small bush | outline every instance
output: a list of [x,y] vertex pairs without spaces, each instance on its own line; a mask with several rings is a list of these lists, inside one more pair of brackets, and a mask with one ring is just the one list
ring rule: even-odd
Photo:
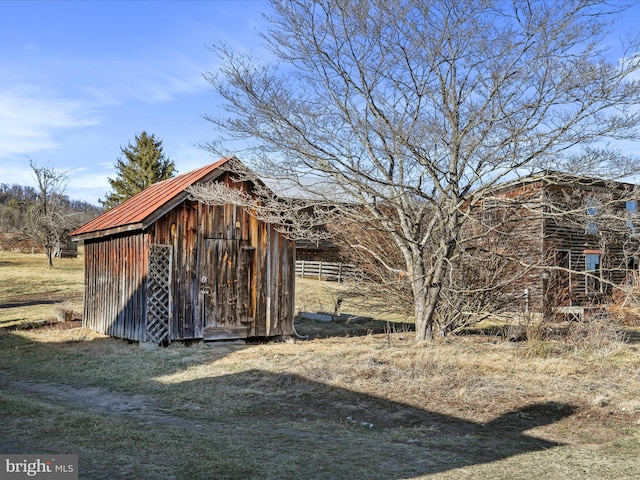
[[623,326],[634,327],[640,327],[640,274],[636,272],[629,276],[625,285],[618,289],[612,294],[610,303],[607,307],[607,312],[613,321]]
[[624,333],[620,331],[617,325],[605,318],[603,319],[599,318],[591,321],[574,322],[570,324],[565,336],[565,342],[574,348],[601,352],[610,352],[617,351],[625,342]]

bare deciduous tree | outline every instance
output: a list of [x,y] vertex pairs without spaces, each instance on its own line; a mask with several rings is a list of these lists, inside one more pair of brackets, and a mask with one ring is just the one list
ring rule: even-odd
[[37,186],[37,197],[35,202],[30,208],[27,216],[28,220],[27,231],[32,240],[44,247],[49,267],[53,266],[53,256],[63,237],[64,233],[70,230],[71,224],[67,210],[63,206],[63,196],[68,180],[67,172],[61,172],[47,166],[39,166],[30,160],[30,165],[33,171]]
[[[443,291],[456,263],[469,252],[461,233],[470,216],[468,210],[499,183],[539,169],[582,171],[610,178],[637,172],[638,162],[616,154],[606,141],[638,140],[640,83],[631,76],[640,69],[639,39],[626,38],[620,51],[610,50],[607,35],[623,5],[597,0],[540,1],[414,0],[273,0],[270,29],[263,38],[276,61],[266,65],[249,54],[236,52],[221,42],[212,46],[221,59],[219,70],[206,76],[221,98],[230,116],[209,118],[223,133],[208,146],[216,152],[226,154],[225,141],[243,141],[247,150],[240,154],[258,173],[296,183],[296,188],[320,202],[343,222],[379,225],[393,240],[400,254],[413,296],[417,341],[432,339],[435,317],[443,301]],[[328,191],[300,180],[311,174],[334,186]],[[347,200],[358,208],[326,207]]]

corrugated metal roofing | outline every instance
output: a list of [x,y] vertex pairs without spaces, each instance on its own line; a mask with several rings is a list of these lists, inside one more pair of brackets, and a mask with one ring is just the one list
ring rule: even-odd
[[111,209],[72,232],[71,236],[79,239],[96,236],[100,233],[112,233],[143,228],[147,222],[168,203],[185,193],[186,188],[192,185],[205,177],[227,162],[228,158],[224,158],[214,163],[192,171],[154,184],[121,204]]

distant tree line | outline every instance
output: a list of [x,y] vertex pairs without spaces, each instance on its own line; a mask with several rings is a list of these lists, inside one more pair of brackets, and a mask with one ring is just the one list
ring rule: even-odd
[[[38,196],[36,189],[30,186],[24,186],[16,184],[11,185],[2,183],[0,185],[0,231],[4,233],[18,232],[25,221],[29,208],[36,203]],[[84,201],[70,199],[65,194],[60,197],[60,203],[67,212],[80,219],[79,226],[103,212],[103,208]]]
[[[21,242],[30,241],[30,236],[28,230],[30,223],[30,213],[37,204],[40,197],[39,192],[34,187],[15,184],[10,185],[2,183],[0,187],[0,234],[9,235],[14,242]],[[65,195],[57,195],[56,201],[68,222],[68,229],[76,228],[102,213],[103,208],[84,201],[74,200]]]
[[0,249],[44,249],[49,266],[53,266],[52,259],[59,256],[71,243],[69,233],[97,216],[107,209],[113,208],[154,183],[170,178],[176,174],[174,162],[164,154],[161,140],[145,131],[135,137],[135,143],[121,148],[124,158],[118,158],[115,166],[117,171],[116,178],[108,180],[113,189],[104,200],[99,200],[102,208],[80,200],[72,200],[64,193],[69,179],[68,172],[57,170],[47,164],[38,164],[30,160],[36,187],[16,185],[0,184]]

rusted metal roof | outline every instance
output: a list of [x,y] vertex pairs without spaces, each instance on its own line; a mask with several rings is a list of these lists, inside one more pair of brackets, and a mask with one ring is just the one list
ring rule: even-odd
[[188,196],[186,189],[197,182],[205,180],[222,165],[227,162],[228,158],[223,158],[214,163],[184,174],[156,183],[119,205],[111,209],[70,233],[74,240],[81,240],[128,231],[141,229],[147,226],[178,203],[182,201]]

